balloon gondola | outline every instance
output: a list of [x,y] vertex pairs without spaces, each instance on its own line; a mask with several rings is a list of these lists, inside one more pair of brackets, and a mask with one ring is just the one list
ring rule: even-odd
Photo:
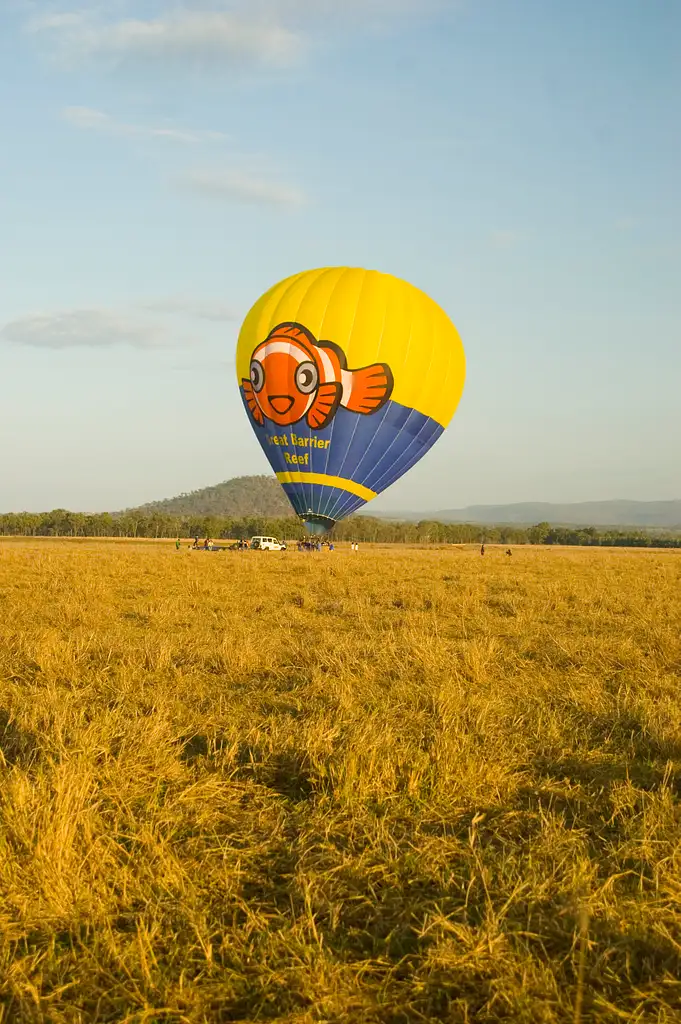
[[325,534],[340,520],[356,511],[403,475],[432,447],[452,418],[462,394],[465,377],[465,355],[458,332],[445,312],[421,290],[391,275],[354,268],[338,267],[306,271],[282,281],[258,300],[244,320],[237,346],[237,375],[244,406],[257,437],[292,506],[311,533]]

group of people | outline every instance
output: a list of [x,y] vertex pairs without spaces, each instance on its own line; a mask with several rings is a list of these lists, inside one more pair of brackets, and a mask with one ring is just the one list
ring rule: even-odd
[[[215,549],[215,545],[213,539],[208,537],[200,544],[198,535],[196,536],[192,545],[190,545],[191,549],[194,550],[202,549],[211,551]],[[175,545],[179,550],[180,543],[179,538]]]
[[297,542],[297,549],[299,552],[308,551],[321,551],[325,548],[332,553],[335,549],[333,541],[317,541],[306,539]]
[[[222,546],[216,545],[213,539],[208,537],[201,543],[198,536],[193,539],[193,543],[189,545],[189,549],[192,550],[220,551],[225,549]],[[178,537],[175,543],[176,550],[179,551],[182,545],[182,540]]]

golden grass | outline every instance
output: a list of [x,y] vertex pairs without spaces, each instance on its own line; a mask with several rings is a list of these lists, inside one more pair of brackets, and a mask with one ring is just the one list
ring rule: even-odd
[[0,544],[0,1020],[5,1024],[29,1022],[373,1022],[678,1022],[681,1018],[681,553],[517,549],[510,560],[501,551],[364,549],[331,554],[175,552],[173,545],[40,542]]

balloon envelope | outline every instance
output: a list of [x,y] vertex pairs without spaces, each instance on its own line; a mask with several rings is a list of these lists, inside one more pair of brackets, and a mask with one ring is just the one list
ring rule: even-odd
[[456,328],[441,308],[422,291],[388,274],[341,266],[308,271],[290,277],[268,291],[249,312],[242,327],[237,346],[237,376],[246,411],[265,454],[296,511],[311,532],[325,532],[397,480],[429,450],[450,422],[461,396],[465,378],[465,354]]

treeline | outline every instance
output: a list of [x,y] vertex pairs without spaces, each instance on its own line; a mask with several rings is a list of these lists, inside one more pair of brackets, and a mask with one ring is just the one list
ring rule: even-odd
[[[179,538],[247,539],[255,535],[265,535],[293,541],[307,536],[303,524],[291,516],[274,518],[257,516],[235,517],[212,515],[176,515],[134,512],[113,515],[109,513],[93,514],[75,513],[60,509],[45,513],[11,513],[0,515],[0,536],[64,537]],[[334,539],[359,542],[452,544],[480,543],[512,545],[529,544],[681,548],[681,534],[666,533],[654,534],[640,529],[598,530],[594,528],[556,527],[544,522],[528,528],[513,526],[490,527],[471,524],[447,524],[433,521],[409,522],[392,522],[364,516],[355,516],[338,524],[334,530]]]

